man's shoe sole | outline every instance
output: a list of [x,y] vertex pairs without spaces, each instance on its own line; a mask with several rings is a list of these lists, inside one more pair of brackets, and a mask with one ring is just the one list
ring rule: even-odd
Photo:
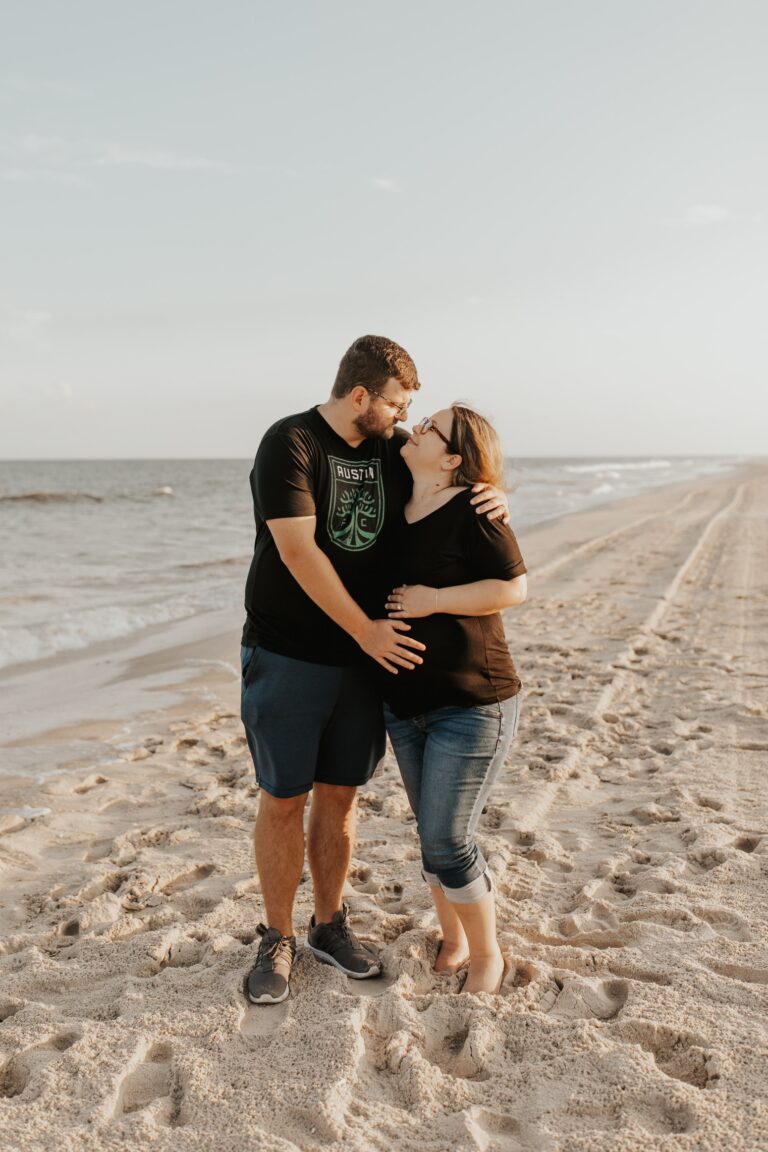
[[247,976],[243,985],[243,993],[246,1000],[250,1003],[256,1005],[272,1005],[284,1002],[288,997],[290,993],[290,985],[287,986],[283,994],[278,997],[273,997],[268,994],[265,994],[258,998],[254,998],[250,993],[247,986]]
[[350,978],[355,979],[366,979],[371,977],[380,975],[382,970],[381,964],[375,964],[369,969],[364,972],[355,972],[345,968],[334,958],[330,955],[317,949],[307,941],[307,946],[319,961],[332,965]]
[[284,1002],[289,996],[290,989],[287,989],[285,993],[282,996],[275,998],[267,996],[263,996],[258,999],[254,999],[249,993],[246,993],[246,998],[248,1002],[254,1005],[274,1005]]

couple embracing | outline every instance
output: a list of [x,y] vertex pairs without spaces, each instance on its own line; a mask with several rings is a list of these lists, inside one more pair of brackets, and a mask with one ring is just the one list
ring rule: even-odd
[[245,981],[245,996],[254,1004],[275,1004],[287,998],[296,946],[292,910],[306,855],[303,815],[308,792],[313,791],[306,846],[314,890],[314,910],[306,940],[314,956],[358,980],[381,974],[380,954],[355,936],[342,895],[354,843],[356,789],[370,780],[384,752],[387,728],[419,831],[424,881],[429,885],[442,933],[435,971],[450,972],[469,962],[464,991],[495,993],[501,986],[505,964],[497,939],[492,878],[474,839],[476,824],[517,729],[520,683],[508,651],[500,612],[526,599],[526,570],[508,520],[500,443],[491,425],[472,410],[458,404],[425,418],[407,435],[399,428],[420,385],[412,358],[390,339],[365,335],[345,352],[329,400],[309,411],[277,421],[262,439],[250,477],[256,523],[255,551],[246,585],[246,621],[242,641],[242,718],[261,791],[253,842],[264,907],[258,956]]

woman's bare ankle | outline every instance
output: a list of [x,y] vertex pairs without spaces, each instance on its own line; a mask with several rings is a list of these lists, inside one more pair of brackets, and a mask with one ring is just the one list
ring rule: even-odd
[[470,956],[469,970],[462,991],[470,993],[486,992],[493,994],[498,993],[506,970],[506,960],[501,950],[498,946],[496,951],[488,954]]
[[440,942],[437,957],[433,967],[434,971],[440,973],[452,973],[465,962],[469,954],[466,938],[448,939],[443,938]]

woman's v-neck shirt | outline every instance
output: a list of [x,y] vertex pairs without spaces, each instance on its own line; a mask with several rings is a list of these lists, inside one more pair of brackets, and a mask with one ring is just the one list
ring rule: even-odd
[[[425,643],[424,663],[411,670],[401,669],[396,677],[376,664],[377,682],[387,703],[398,717],[405,718],[445,706],[471,706],[509,699],[522,688],[507,646],[501,615],[465,616],[438,613],[428,617],[408,620],[412,637]],[[527,572],[513,531],[498,520],[490,521],[470,504],[472,493],[469,488],[418,521],[409,524],[403,513],[394,531],[390,587],[419,584],[439,588],[462,585],[489,578],[508,580]]]

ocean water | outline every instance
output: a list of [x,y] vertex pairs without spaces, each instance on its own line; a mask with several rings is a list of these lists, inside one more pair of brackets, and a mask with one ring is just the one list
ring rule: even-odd
[[[251,462],[242,460],[0,462],[0,667],[43,660],[60,652],[86,648],[96,642],[129,636],[148,627],[218,609],[238,611],[253,544],[253,521],[248,478]],[[507,461],[507,481],[515,529],[668,483],[729,470],[742,461],[735,458],[670,458],[648,459],[523,459]]]

